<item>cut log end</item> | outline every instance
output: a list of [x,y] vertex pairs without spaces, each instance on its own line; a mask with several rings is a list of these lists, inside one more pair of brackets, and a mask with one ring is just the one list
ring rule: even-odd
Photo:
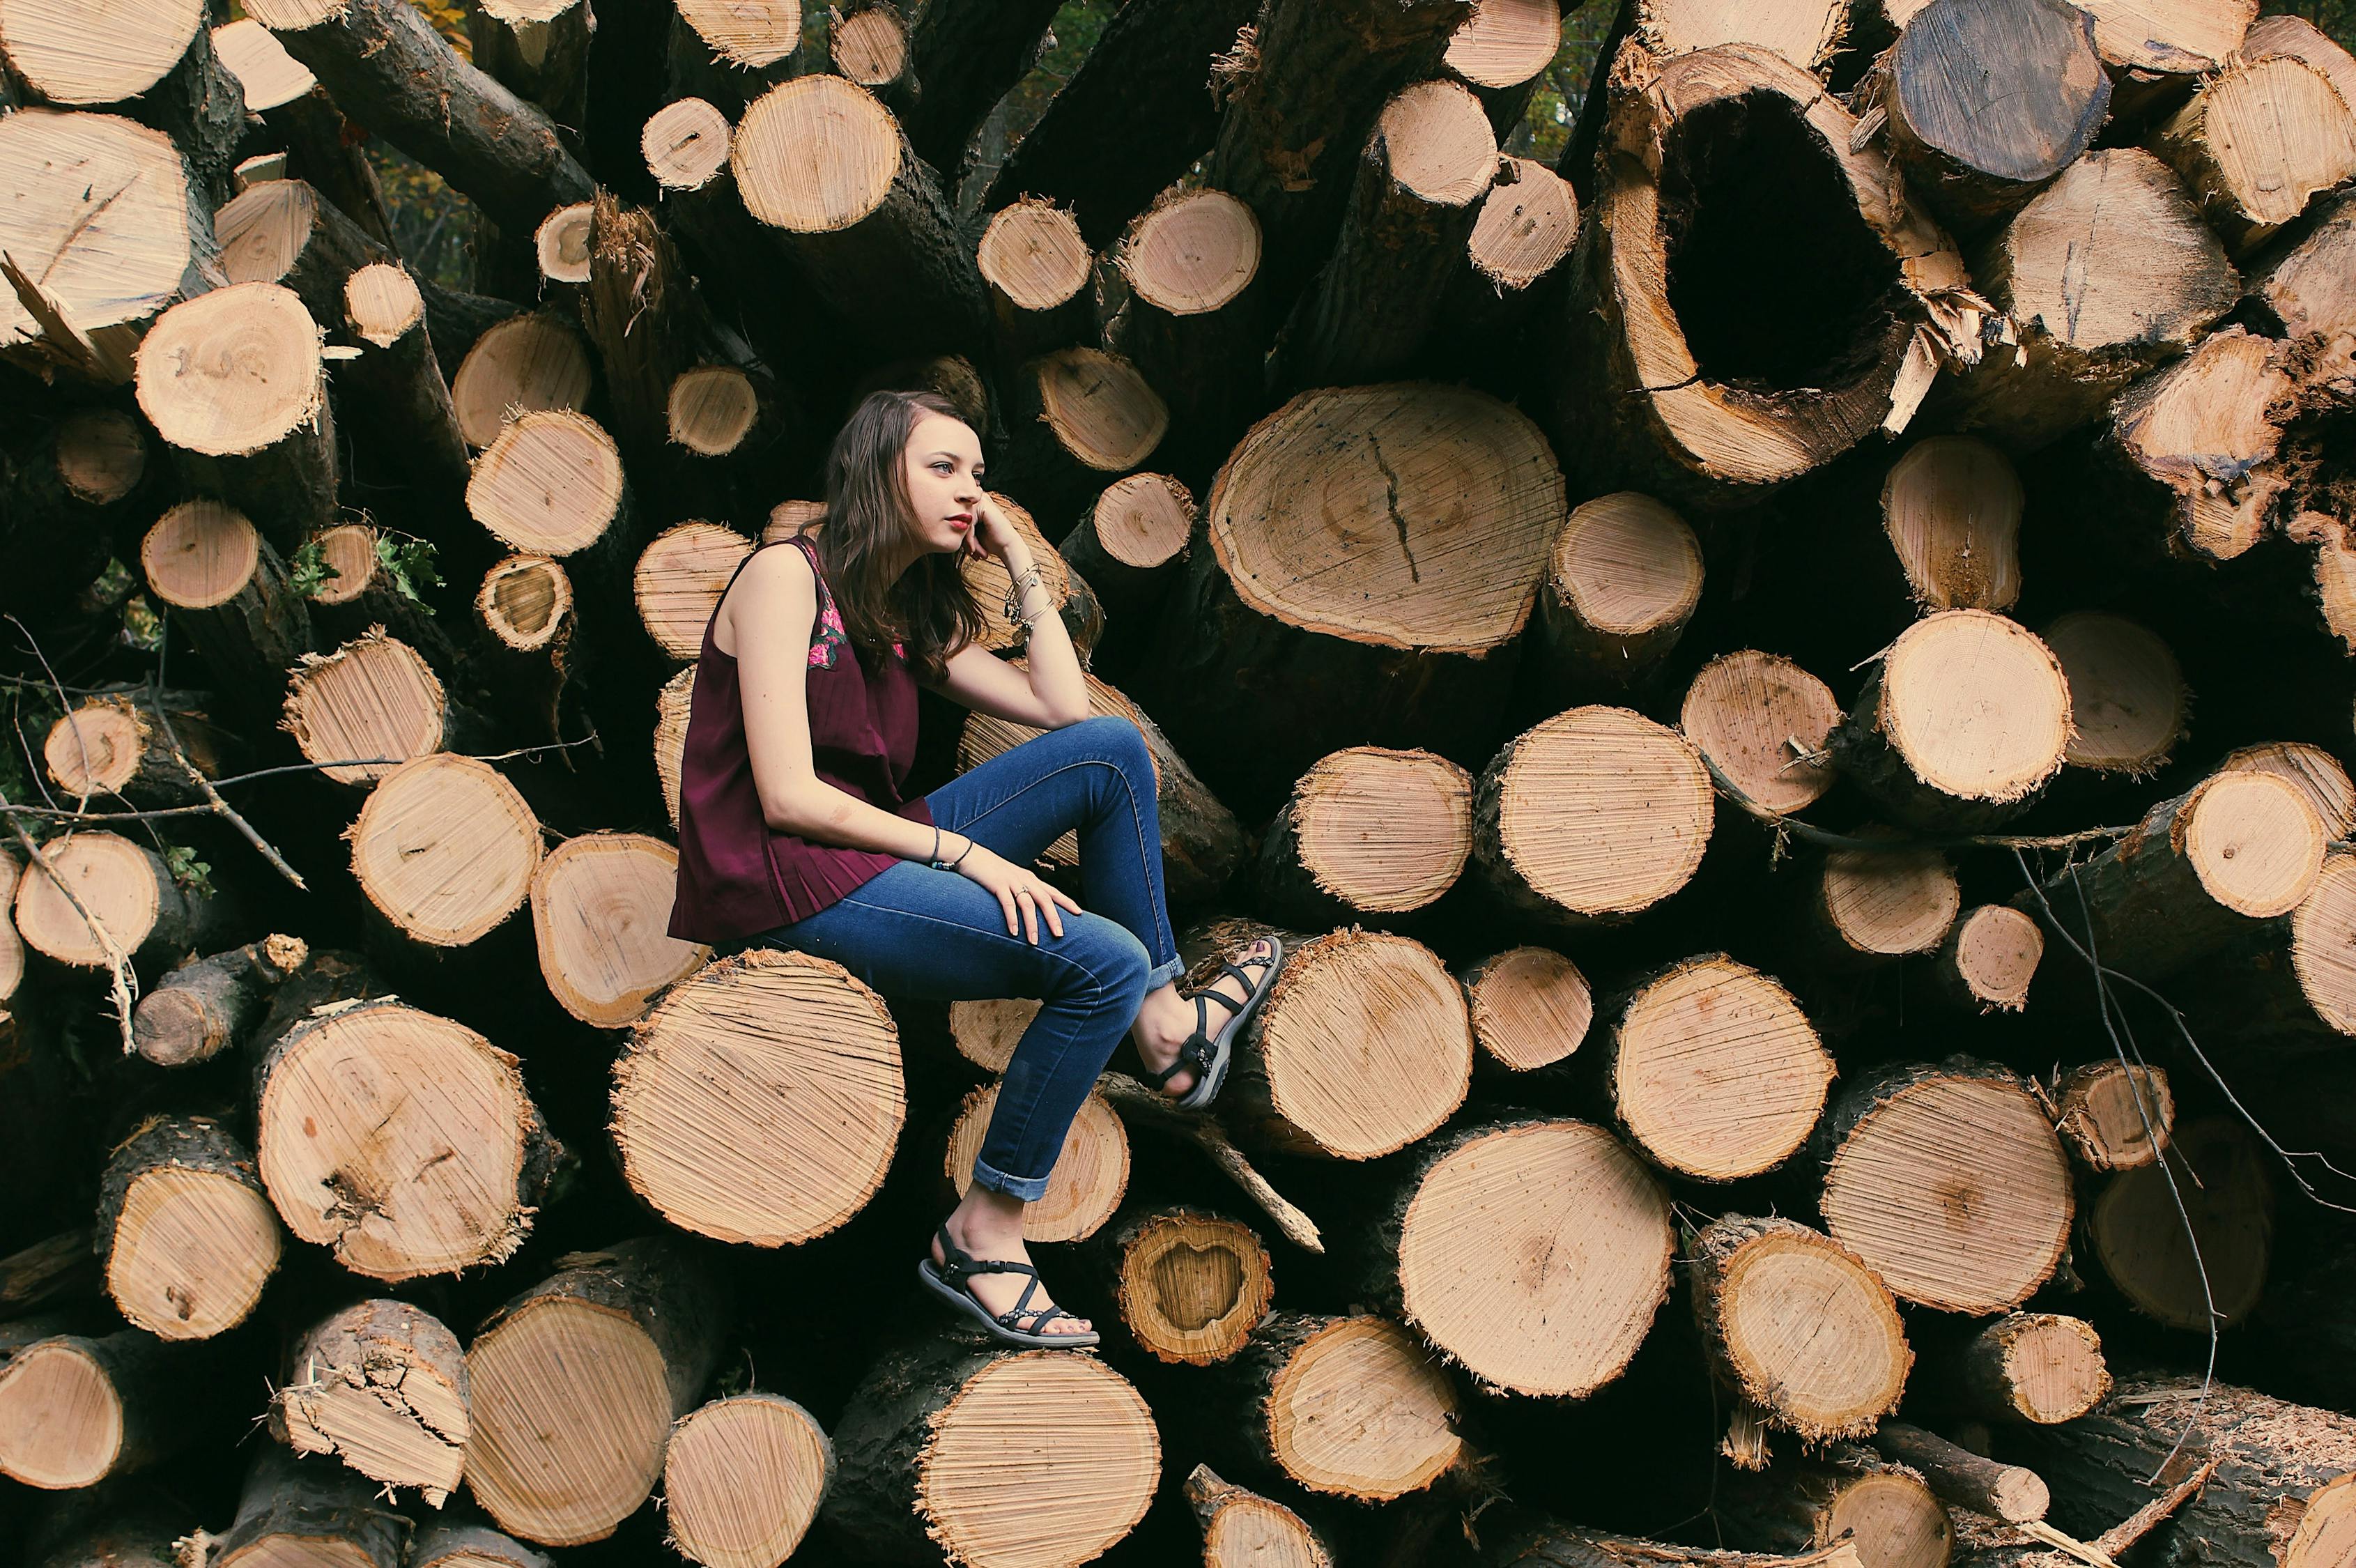
[[1816,1034],[1787,991],[1772,978],[1719,954],[1687,961],[1646,984],[1632,997],[1614,1029],[1610,1089],[1616,1115],[1641,1150],[1669,1170],[1705,1180],[1730,1180],[1772,1170],[1799,1147],[1819,1118],[1835,1069]]
[[[646,1498],[658,1476],[673,1414],[662,1352],[639,1323],[601,1303],[559,1294],[524,1302],[474,1341],[467,1356],[476,1447],[467,1456],[466,1479],[477,1499],[504,1528],[546,1545],[564,1545],[600,1540]],[[584,1400],[580,1368],[595,1368],[594,1403]],[[535,1430],[551,1435],[536,1444],[527,1435]]]
[[[1094,258],[1071,212],[1041,199],[1025,199],[993,214],[980,241],[977,260],[983,279],[1021,311],[1049,311],[1074,298],[1092,282]],[[862,12],[861,16],[888,16],[888,11]]]
[[691,660],[700,656],[705,629],[730,580],[755,546],[733,529],[711,522],[687,521],[669,529],[650,542],[640,555],[634,573],[633,588],[640,620],[661,650],[674,659]]
[[1702,552],[1694,532],[1674,510],[1649,497],[1622,491],[1576,507],[1555,539],[1548,558],[1547,592],[1593,633],[1622,639],[1644,637],[1685,623],[1699,602],[1703,575]]
[[1561,14],[1557,0],[1485,0],[1451,35],[1443,60],[1451,70],[1477,86],[1500,89],[1516,86],[1530,80],[1552,62],[1561,40]]
[[2144,777],[2162,767],[2188,727],[2190,697],[2173,653],[2158,637],[2136,622],[2104,612],[2082,611],[2064,615],[2046,629],[2043,639],[2061,662],[2069,686],[2073,733],[2064,754],[2067,763],[2099,772]]
[[345,293],[347,323],[357,335],[379,348],[390,348],[423,323],[425,315],[423,298],[415,282],[402,265],[379,263],[361,268],[347,280]]
[[833,24],[829,42],[832,59],[838,72],[859,85],[872,89],[888,86],[900,80],[909,68],[909,47],[906,27],[895,9],[888,5],[874,5],[841,17]]
[[1464,979],[1475,1041],[1490,1061],[1514,1071],[1527,1071],[1565,1059],[1580,1048],[1592,1020],[1594,1003],[1589,982],[1570,960],[1548,949],[1522,946],[1480,962]]
[[555,313],[543,311],[509,317],[487,329],[461,360],[449,388],[460,429],[468,446],[480,450],[497,443],[509,420],[519,413],[577,410],[587,401],[594,381],[589,352],[578,328]]
[[1224,191],[1203,189],[1168,194],[1131,223],[1119,253],[1119,265],[1132,290],[1155,309],[1181,317],[1216,312],[1233,302],[1257,276],[1261,260],[1261,231],[1249,207]]
[[1434,81],[1409,85],[1390,98],[1378,116],[1376,131],[1388,178],[1400,190],[1430,207],[1462,208],[1480,199],[1489,189],[1497,167],[1497,147],[1486,112],[1476,95],[1455,82]]
[[262,114],[306,96],[317,86],[317,81],[308,69],[294,59],[267,27],[251,17],[242,17],[213,28],[212,43],[216,55],[241,85],[248,113]]
[[141,566],[150,586],[166,605],[185,609],[208,609],[230,603],[253,582],[261,564],[262,538],[250,521],[235,509],[217,500],[195,499],[180,502],[166,511],[141,542]]
[[327,778],[345,784],[370,784],[407,761],[436,750],[444,742],[449,705],[443,686],[421,655],[402,641],[372,632],[322,658],[307,658],[292,676],[284,707],[284,723],[307,761],[320,766]]
[[802,32],[801,8],[798,0],[679,0],[678,12],[719,60],[752,71],[777,64],[800,47]]
[[[1837,943],[1848,953],[1869,960],[1929,952],[1939,947],[1952,929],[1961,907],[1960,887],[1954,870],[1942,852],[1929,848],[1836,851],[1827,854],[1820,889],[1821,909]],[[1869,827],[1861,836],[1882,836],[1881,832]]]
[[1813,70],[1826,58],[1841,36],[1849,7],[1840,0],[1811,0],[1763,8],[1726,5],[1720,0],[1647,0],[1642,8],[1642,36],[1646,44],[1665,56],[1743,43],[1772,52],[1802,69]]
[[1470,851],[1472,780],[1461,767],[1431,754],[1355,746],[1323,758],[1296,785],[1290,805],[1290,822],[1298,862],[1321,890],[1353,909],[1369,913],[1403,913],[1426,907],[1455,883]]
[[620,1028],[641,1017],[654,996],[706,962],[710,949],[666,934],[677,883],[678,852],[668,843],[644,835],[605,832],[570,839],[545,856],[530,886],[533,923],[542,976],[555,1000],[575,1017],[598,1027]]
[[316,420],[327,396],[318,328],[296,294],[273,283],[236,284],[198,296],[166,311],[140,344],[137,388],[141,409],[167,442],[209,456],[235,456],[262,451]]
[[666,104],[648,119],[642,133],[642,149],[648,170],[659,187],[666,192],[701,190],[728,167],[732,126],[723,112],[701,98],[685,98]]
[[63,794],[81,798],[119,793],[134,777],[147,751],[150,723],[138,704],[129,698],[93,698],[55,721],[43,740],[42,762],[47,774]]
[[534,255],[541,277],[548,283],[581,285],[589,282],[593,203],[580,202],[558,208],[541,222],[533,236]]
[[[1908,628],[1886,652],[1879,676],[1876,724],[1916,781],[1937,796],[1958,800],[2006,804],[2025,799],[2049,780],[2062,765],[2072,726],[2069,687],[2058,660],[2038,638],[2008,619],[1982,611],[1956,610],[1930,616]],[[2000,712],[2008,716],[2001,726],[1987,724],[1984,715]]]
[[1223,1481],[1206,1466],[1198,1465],[1186,1479],[1185,1493],[1203,1530],[1205,1568],[1332,1568],[1332,1560],[1322,1541],[1298,1514],[1279,1503]]
[[0,1474],[30,1487],[49,1490],[80,1488],[99,1482],[114,1470],[125,1451],[126,1416],[122,1394],[87,1339],[60,1337],[40,1341],[16,1353],[0,1371]]
[[1997,448],[1971,436],[1932,436],[1915,444],[1890,469],[1882,491],[1883,526],[1918,602],[1930,609],[2006,609],[2019,596],[2020,580],[2017,538],[2023,503],[2022,489],[2011,462]]
[[1965,997],[1980,1007],[2019,1011],[2026,1006],[2029,986],[2044,953],[2044,933],[2034,917],[2008,906],[1986,904],[1965,912],[1951,931],[1942,955],[1943,973],[1950,974]]
[[1194,500],[1185,486],[1170,476],[1141,472],[1116,481],[1100,493],[1090,512],[1094,536],[1105,553],[1123,564],[1147,570],[1170,564],[1186,548],[1194,520]]
[[1122,474],[1140,466],[1158,448],[1170,423],[1166,405],[1128,360],[1095,349],[1082,347],[1058,350],[1032,362],[1023,372],[1033,381],[1044,423],[1065,452],[1083,467],[1108,474]]
[[949,1011],[949,1026],[953,1042],[959,1054],[991,1074],[1002,1074],[1018,1041],[1039,1010],[1040,1003],[1027,998],[952,1002]]
[[282,1236],[276,1218],[251,1171],[156,1164],[131,1176],[113,1226],[105,1270],[108,1294],[130,1323],[165,1339],[204,1339],[231,1328],[248,1317],[281,1260]]
[[[1621,1374],[1643,1340],[1667,1290],[1674,1240],[1666,1196],[1638,1162],[1603,1129],[1568,1121],[1509,1124],[1464,1140],[1432,1165],[1414,1187],[1399,1223],[1398,1279],[1407,1319],[1427,1338],[1485,1384],[1529,1395],[1582,1397]],[[1583,1261],[1576,1270],[1531,1268],[1528,1260],[1567,1247]]]
[[613,1128],[627,1180],[663,1217],[684,1230],[724,1240],[775,1246],[798,1243],[836,1229],[864,1207],[881,1184],[905,1113],[897,1031],[880,999],[838,966],[802,955],[757,950],[712,964],[671,989],[639,1025],[614,1076]]
[[797,1550],[817,1512],[833,1469],[832,1446],[814,1418],[798,1404],[775,1393],[751,1392],[713,1401],[682,1418],[669,1438],[664,1459],[663,1491],[671,1544],[686,1558],[706,1568],[775,1568]]
[[1498,174],[1483,200],[1468,242],[1468,256],[1475,270],[1497,288],[1508,292],[1525,290],[1548,274],[1569,254],[1578,232],[1579,208],[1571,184],[1543,165],[1523,158],[1505,156],[1500,159]]
[[[27,947],[60,963],[83,968],[103,968],[138,951],[156,928],[168,893],[161,859],[133,842],[104,831],[87,830],[63,834],[44,843],[39,856],[17,879],[13,908],[16,929]],[[105,940],[91,928],[91,918],[103,930]]]
[[1837,777],[1825,748],[1842,714],[1828,686],[1787,659],[1753,650],[1743,650],[1715,659],[1696,675],[1681,706],[1680,727],[1687,739],[1745,800],[1745,810],[1785,814],[1805,809],[1829,789]]
[[99,408],[76,410],[59,422],[54,459],[58,476],[72,497],[93,507],[104,507],[123,499],[137,489],[147,470],[148,445],[135,419],[118,410]]
[[1720,1373],[1773,1423],[1814,1442],[1869,1434],[1898,1403],[1913,1359],[1891,1294],[1857,1256],[1826,1237],[1791,1221],[1729,1217],[1703,1230],[1693,1247],[1701,1274],[1696,1304]]
[[797,79],[773,89],[748,107],[734,136],[731,163],[744,204],[760,222],[795,233],[818,234],[847,230],[880,208],[900,172],[905,142],[890,112],[866,90],[839,76],[819,75]]
[[314,535],[311,542],[316,545],[325,574],[319,587],[311,596],[319,603],[337,607],[359,601],[380,572],[377,544],[380,537],[372,525],[347,522]]
[[434,1507],[458,1487],[469,1433],[466,1357],[455,1337],[438,1319],[406,1303],[375,1298],[338,1311],[311,1328],[293,1355],[289,1379],[275,1397],[274,1416],[294,1453],[334,1456],[354,1471],[387,1487],[416,1488]]
[[1708,773],[1694,748],[1674,732],[1625,709],[1589,705],[1547,719],[1510,744],[1483,777],[1476,812],[1477,851],[1491,873],[1515,880],[1546,907],[1575,918],[1622,917],[1647,908],[1687,885],[1699,863],[1713,824],[1714,797]]
[[49,103],[96,107],[139,96],[164,79],[183,56],[209,18],[204,0],[156,0],[155,4],[108,8],[95,18],[80,7],[43,3],[39,0],[12,0],[0,6],[0,40],[5,40],[12,70]]
[[2093,1063],[2076,1069],[2062,1079],[2053,1094],[2055,1119],[2062,1137],[2082,1164],[2097,1172],[2133,1169],[2155,1164],[2171,1139],[2176,1107],[2167,1073],[2158,1068],[2128,1066],[2114,1060]]
[[1465,1445],[1453,1428],[1458,1406],[1453,1391],[1426,1351],[1398,1326],[1373,1316],[1330,1320],[1312,1330],[1275,1372],[1265,1410],[1267,1446],[1289,1478],[1311,1491],[1370,1502],[1387,1501],[1425,1488],[1462,1461]]
[[463,947],[482,938],[521,908],[541,864],[542,841],[540,823],[513,785],[487,763],[447,754],[434,754],[408,762],[386,775],[369,797],[350,832],[353,875],[371,904],[404,936],[431,947]]
[[469,514],[511,549],[561,559],[598,543],[616,524],[625,495],[622,462],[614,440],[595,422],[571,411],[541,410],[520,413],[503,428],[477,462],[466,495]]
[[652,744],[655,768],[669,820],[675,831],[680,817],[680,801],[686,732],[691,712],[695,667],[691,665],[669,679],[657,693],[655,727]]
[[2292,915],[2291,964],[2300,991],[2319,1019],[2343,1036],[2356,1036],[2356,857],[2335,855],[2325,864],[2315,888]]
[[1987,1382],[2003,1394],[2008,1413],[2014,1419],[2049,1426],[2075,1420],[2095,1408],[2109,1391],[2112,1382],[2099,1337],[2092,1326],[2078,1318],[2052,1314],[2012,1314],[1982,1330],[1968,1351],[1967,1376],[1986,1370]]
[[2227,770],[2269,772],[2284,778],[2298,788],[2316,811],[2329,838],[2342,841],[2356,836],[2356,785],[2336,757],[2321,746],[2308,742],[2287,741],[2258,744],[2232,752],[2219,767]]
[[669,440],[701,456],[722,457],[735,452],[749,438],[760,416],[760,396],[750,376],[734,365],[712,365],[694,367],[674,378],[668,395],[666,415]]
[[2179,814],[2175,829],[2179,851],[2195,870],[2203,889],[2222,908],[2256,920],[2291,914],[2308,895],[2319,875],[2325,845],[2322,824],[2302,790],[2276,774],[2224,770],[2205,782],[2191,807]]
[[[1091,1095],[1083,1104],[1067,1131],[1049,1177],[1047,1192],[1023,1208],[1023,1231],[1026,1241],[1065,1241],[1083,1240],[1101,1229],[1118,1208],[1127,1190],[1131,1165],[1125,1124],[1100,1096]],[[944,1159],[944,1174],[961,1199],[972,1183],[974,1167],[997,1102],[998,1086],[987,1084],[969,1094],[948,1140]]]
[[[2273,1233],[2273,1192],[2268,1156],[2239,1120],[2215,1116],[2178,1128],[2159,1161],[2114,1176],[2089,1208],[2089,1250],[2106,1278],[2135,1309],[2169,1327],[2206,1333],[2213,1308],[2218,1322],[2225,1326],[2245,1321],[2264,1292]],[[2192,1220],[2189,1239],[2179,1201]]]
[[560,637],[568,635],[575,604],[570,576],[560,564],[540,555],[515,555],[495,565],[487,575],[476,598],[476,610],[485,627],[502,647],[519,652],[532,652],[547,648]]
[[[0,248],[83,333],[150,318],[179,295],[192,250],[188,177],[180,151],[166,134],[114,116],[27,108],[0,122],[0,177],[11,191],[25,193],[0,220]],[[42,337],[42,328],[12,290],[0,295],[0,333],[11,338]],[[116,171],[102,182],[43,177],[43,170],[98,166]]]
[[1201,1366],[1223,1360],[1237,1353],[1269,1309],[1273,1291],[1269,1256],[1257,1235],[1244,1224],[1183,1208],[1155,1213],[1133,1231],[1122,1228],[1115,1294],[1122,1321],[1142,1347],[1163,1362]]

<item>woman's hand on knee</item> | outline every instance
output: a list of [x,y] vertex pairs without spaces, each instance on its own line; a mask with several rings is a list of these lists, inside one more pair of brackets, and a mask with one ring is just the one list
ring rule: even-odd
[[1042,917],[1053,936],[1062,939],[1061,911],[1081,913],[1081,905],[1027,868],[1014,865],[976,843],[957,867],[957,872],[991,893],[1000,901],[1009,935],[1021,935],[1033,945],[1037,945]]

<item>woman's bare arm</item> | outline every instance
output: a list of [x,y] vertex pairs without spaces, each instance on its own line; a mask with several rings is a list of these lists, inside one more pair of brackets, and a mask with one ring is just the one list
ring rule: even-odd
[[[961,704],[995,717],[1044,730],[1060,728],[1091,716],[1087,690],[1076,650],[1044,586],[1026,585],[1020,613],[1030,620],[1024,666],[1015,666],[979,648],[968,646],[950,656],[938,692]],[[1028,546],[1001,514],[998,518],[1005,542],[1001,559],[1012,581],[1023,581],[1034,564]]]
[[[757,553],[729,593],[719,634],[738,662],[747,749],[765,818],[770,828],[821,843],[886,853],[909,860],[929,860],[937,839],[933,829],[882,810],[825,782],[815,774],[807,709],[808,655],[817,612],[815,575],[798,548],[778,548]],[[946,854],[953,854],[959,842],[944,833]]]

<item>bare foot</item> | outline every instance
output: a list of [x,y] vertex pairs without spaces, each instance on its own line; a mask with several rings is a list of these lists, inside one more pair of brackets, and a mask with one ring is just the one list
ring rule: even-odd
[[[976,1261],[1001,1261],[1028,1263],[1032,1262],[1021,1237],[1018,1206],[1015,1229],[1010,1238],[1000,1226],[974,1224],[963,1207],[947,1219],[946,1226],[955,1245]],[[1013,1310],[1033,1279],[1020,1273],[981,1273],[967,1276],[962,1284],[995,1317]],[[1066,1316],[1039,1322],[1029,1316],[1033,1311],[1055,1305],[1043,1283],[1033,1293],[1015,1326],[1019,1328],[1048,1336],[1077,1335],[1089,1331],[1093,1326],[1087,1319]],[[937,1268],[946,1262],[937,1232],[930,1244],[930,1255]]]
[[[1175,1060],[1182,1047],[1201,1024],[1194,996],[1214,992],[1239,1004],[1250,995],[1245,983],[1223,972],[1214,983],[1183,997],[1173,984],[1146,998],[1131,1035],[1140,1055],[1150,1071],[1162,1071]],[[1260,938],[1227,960],[1249,974],[1254,986],[1260,983],[1276,955],[1274,945]],[[1196,1080],[1193,1071],[1180,1071],[1168,1079],[1161,1091],[1173,1099],[1184,1097]],[[1215,1035],[1232,1013],[1213,1004],[1203,1008],[1207,1016],[1206,1035]]]

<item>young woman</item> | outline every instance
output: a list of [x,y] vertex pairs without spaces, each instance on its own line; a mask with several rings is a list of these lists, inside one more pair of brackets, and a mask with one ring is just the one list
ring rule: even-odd
[[[1002,1340],[1027,1346],[1085,1347],[1098,1336],[1047,1299],[1022,1238],[1024,1206],[1041,1196],[1069,1125],[1117,1045],[1132,1039],[1149,1081],[1189,1109],[1206,1104],[1224,1080],[1232,1037],[1268,991],[1283,955],[1277,942],[1256,942],[1200,994],[1183,998],[1174,984],[1183,972],[1164,905],[1154,771],[1138,729],[1125,719],[1091,716],[1078,660],[1023,539],[984,493],[980,442],[944,400],[926,393],[877,392],[860,404],[830,450],[825,519],[818,532],[755,551],[730,583],[710,621],[695,680],[681,779],[680,880],[670,934],[722,946],[762,942],[830,959],[885,993],[936,999],[1038,997],[1044,1004],[1011,1058],[967,1196],[936,1232],[922,1283]],[[916,749],[919,683],[977,711],[1045,731],[918,800],[901,796]],[[1006,613],[1029,628],[1027,671],[979,647],[983,620],[959,568],[966,558],[996,558],[1011,576]],[[1085,907],[1040,879],[1030,865],[1057,837],[1077,830]]]

